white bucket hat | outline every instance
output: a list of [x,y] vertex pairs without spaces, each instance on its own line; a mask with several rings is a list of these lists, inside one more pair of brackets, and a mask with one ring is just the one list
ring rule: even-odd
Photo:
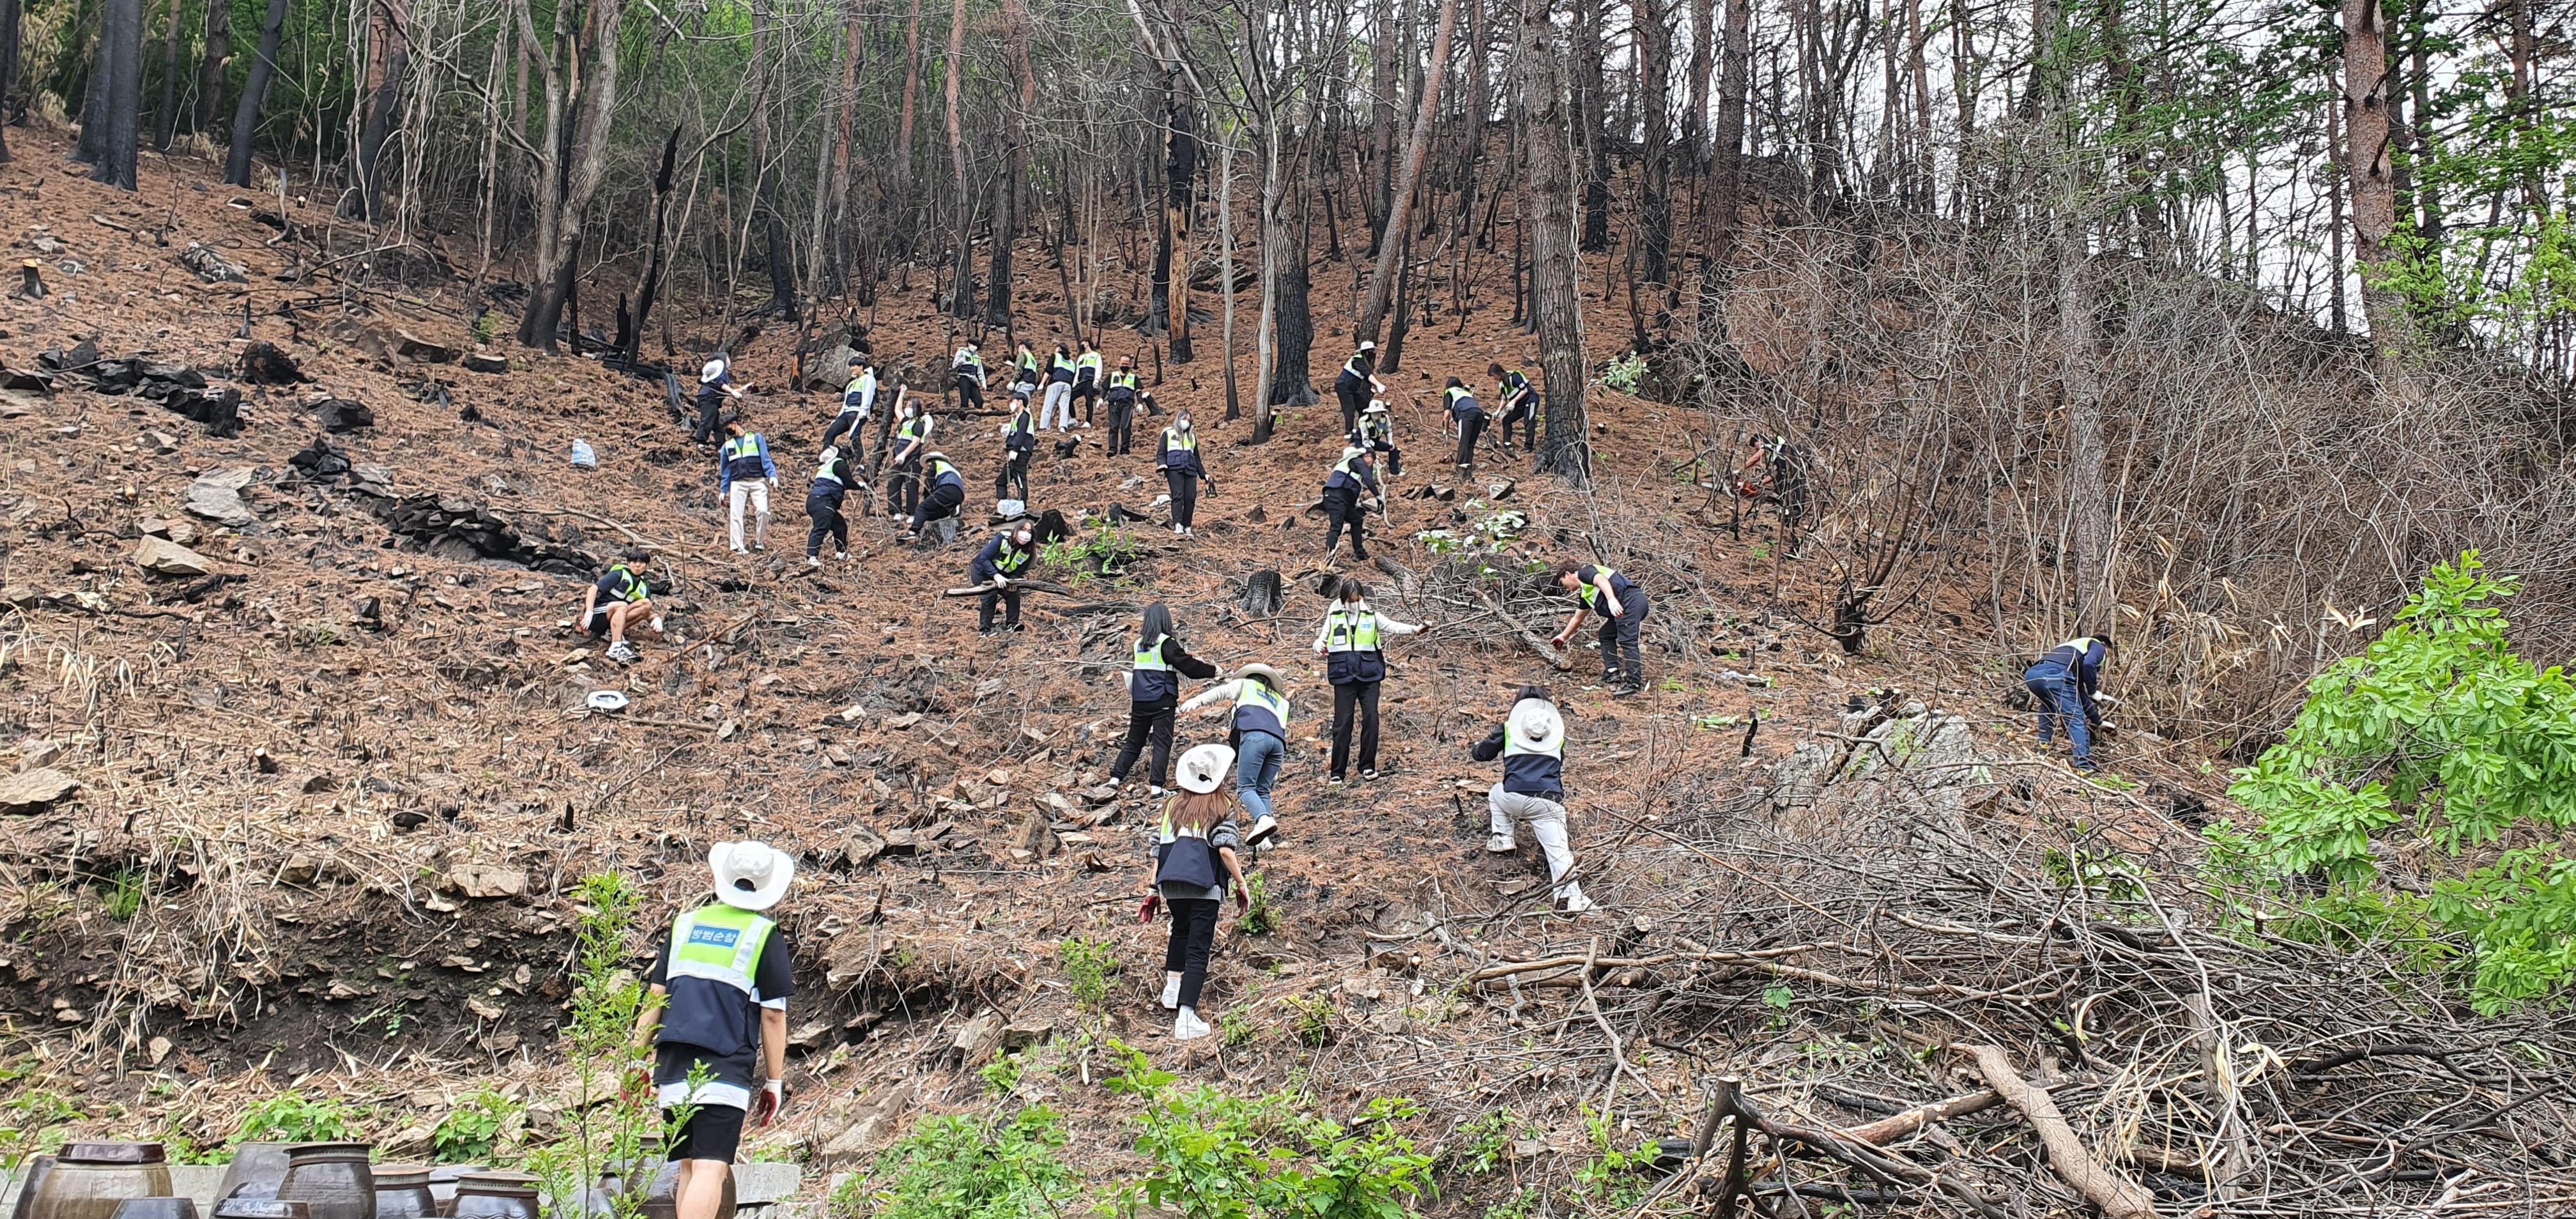
[[1356,447],[1346,447],[1341,455],[1340,460],[1346,461],[1366,455],[1367,450]]
[[728,366],[725,359],[721,356],[708,360],[702,367],[700,379],[702,383],[712,383],[725,373]]
[[1217,790],[1235,761],[1235,751],[1226,745],[1211,743],[1192,747],[1180,758],[1176,772],[1176,783],[1182,790],[1197,794],[1208,794]]
[[1364,409],[1362,413],[1388,413],[1387,403],[1381,399],[1372,399]]
[[1364,340],[1358,344],[1357,351],[1363,353],[1374,352],[1378,345],[1373,341]]
[[1530,746],[1544,748],[1555,744],[1562,735],[1563,723],[1559,710],[1549,702],[1538,699],[1525,699],[1516,704],[1510,714],[1512,734],[1517,740]]
[[795,874],[793,858],[759,841],[720,842],[710,851],[709,862],[717,898],[725,904],[748,911],[764,911],[779,903]]
[[1241,666],[1233,675],[1235,680],[1257,677],[1263,678],[1272,689],[1277,690],[1284,689],[1284,683],[1275,669],[1265,663],[1253,662]]

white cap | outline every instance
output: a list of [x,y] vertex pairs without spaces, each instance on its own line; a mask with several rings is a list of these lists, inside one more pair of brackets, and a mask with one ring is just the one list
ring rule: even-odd
[[1235,759],[1235,751],[1224,744],[1211,743],[1192,747],[1180,758],[1176,770],[1176,783],[1182,790],[1197,794],[1213,793],[1220,786],[1226,773],[1231,769]]
[[1370,340],[1363,340],[1358,344],[1357,351],[1361,353],[1366,353],[1373,352],[1377,346],[1375,342]]
[[1284,683],[1274,668],[1265,663],[1253,662],[1242,666],[1234,673],[1234,679],[1239,680],[1256,677],[1262,678],[1273,690],[1284,689]]
[[794,874],[794,859],[759,841],[719,842],[710,852],[709,863],[718,899],[725,904],[748,911],[764,911],[775,905],[785,894]]
[[727,361],[720,355],[706,362],[702,367],[700,379],[702,383],[712,383],[724,375],[728,367]]
[[1546,700],[1533,698],[1520,701],[1513,707],[1510,717],[1512,733],[1517,740],[1531,746],[1544,748],[1556,743],[1563,730],[1561,715],[1555,706]]

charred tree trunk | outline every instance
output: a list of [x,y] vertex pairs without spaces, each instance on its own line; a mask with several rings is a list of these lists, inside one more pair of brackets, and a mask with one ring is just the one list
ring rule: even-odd
[[1717,16],[1716,0],[1690,0],[1692,31],[1689,73],[1688,107],[1683,121],[1683,137],[1688,150],[1688,169],[1695,175],[1707,166],[1709,153],[1710,119],[1708,111],[1717,44],[1713,27]]
[[754,164],[755,208],[764,222],[766,268],[773,295],[765,310],[792,322],[801,319],[802,309],[786,221],[778,201],[777,181],[781,174],[773,170],[770,108],[773,102],[768,84],[778,71],[771,63],[771,17],[765,3],[756,1],[752,6],[753,49],[752,62],[758,81],[752,111],[752,153]]
[[913,256],[919,236],[914,221],[920,210],[913,198],[914,136],[921,67],[920,43],[923,0],[911,0],[906,32],[905,73],[885,211],[879,217],[880,223],[893,222],[894,247],[905,259]]
[[204,53],[200,63],[198,87],[191,129],[201,133],[211,131],[219,115],[226,81],[226,62],[230,53],[231,4],[214,0],[207,5],[204,29]]
[[99,154],[89,178],[127,190],[135,190],[139,144],[140,70],[145,17],[142,0],[107,0],[103,14],[93,89],[103,97],[100,119],[104,126]]
[[13,107],[20,66],[24,16],[22,0],[0,0],[0,163],[6,163],[14,159],[7,146],[5,132],[7,118]]
[[1012,246],[1022,224],[1021,206],[1022,186],[1028,169],[1023,127],[1034,104],[1036,82],[1028,48],[1031,33],[1029,16],[1022,0],[1003,0],[1003,18],[1011,68],[1018,81],[1018,98],[1003,98],[999,116],[1003,172],[996,181],[986,308],[986,323],[1015,334],[1012,311]]
[[1272,406],[1304,406],[1320,400],[1310,381],[1308,369],[1314,337],[1308,257],[1308,228],[1311,223],[1310,192],[1296,191],[1294,195],[1295,218],[1279,224],[1274,235],[1264,241],[1277,240],[1277,357],[1268,395]]
[[1725,0],[1725,30],[1718,104],[1710,152],[1710,179],[1708,208],[1708,247],[1704,252],[1698,313],[1700,329],[1714,341],[1724,365],[1741,361],[1727,332],[1725,312],[1731,281],[1736,229],[1740,221],[1743,153],[1750,74],[1749,22],[1752,0]]
[[1178,364],[1192,361],[1189,335],[1187,250],[1199,150],[1193,111],[1183,91],[1177,68],[1166,68],[1166,122],[1165,195],[1161,233],[1154,266],[1155,290],[1168,330],[1171,358]]
[[166,152],[176,135],[179,98],[177,85],[180,73],[180,54],[184,0],[172,0],[165,27],[161,87],[155,112],[157,127],[154,145],[156,149]]
[[1560,84],[1564,66],[1547,0],[1519,0],[1521,29],[1519,106],[1525,135],[1524,152],[1527,175],[1523,190],[1523,221],[1531,243],[1531,311],[1535,319],[1544,379],[1546,426],[1540,454],[1541,467],[1580,487],[1588,484],[1588,423],[1585,407],[1586,371],[1584,362],[1572,196],[1571,133]]
[[1370,162],[1363,196],[1372,235],[1364,256],[1375,259],[1380,253],[1386,218],[1391,207],[1392,167],[1395,145],[1395,111],[1399,48],[1397,7],[1393,0],[1377,0],[1372,33]]
[[[1411,204],[1429,147],[1459,0],[1443,0],[1436,28],[1429,66],[1423,77],[1420,106],[1393,184],[1387,228],[1399,232],[1408,226]],[[1354,341],[1376,341],[1395,276],[1398,252],[1409,245],[1409,241],[1381,242],[1376,263],[1354,324]]]
[[1659,327],[1667,315],[1672,233],[1670,182],[1671,128],[1667,101],[1672,35],[1663,0],[1634,0],[1631,7],[1636,23],[1643,147],[1639,210],[1641,278],[1654,295]]
[[617,36],[625,0],[589,0],[577,36],[571,36],[569,2],[557,9],[555,42],[547,45],[535,36],[529,0],[518,0],[516,7],[522,42],[542,58],[548,113],[544,132],[556,159],[540,165],[545,177],[540,190],[540,237],[534,271],[535,293],[517,331],[518,342],[555,354],[559,349],[556,335],[574,291],[582,233],[581,220],[604,175],[606,146],[614,111],[622,45]]
[[1606,126],[1606,89],[1602,27],[1607,15],[1599,4],[1577,3],[1573,21],[1572,108],[1571,117],[1582,165],[1582,225],[1580,249],[1584,252],[1604,252],[1610,247],[1610,175]]
[[228,184],[246,188],[251,186],[251,172],[253,139],[276,68],[288,0],[268,0],[255,59],[249,71],[235,112],[224,180]]
[[675,176],[677,147],[682,128],[675,125],[667,138],[654,183],[654,216],[648,266],[638,286],[634,308],[634,331],[625,353],[630,361],[640,359],[640,343],[651,311],[658,297],[665,260],[668,203]]
[[953,170],[953,196],[957,217],[950,311],[955,317],[972,319],[978,316],[971,255],[973,212],[968,186],[960,97],[968,0],[953,0],[947,59],[943,67],[946,125]]

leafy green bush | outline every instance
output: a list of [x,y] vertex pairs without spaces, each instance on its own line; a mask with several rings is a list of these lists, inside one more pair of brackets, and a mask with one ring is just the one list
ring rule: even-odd
[[1607,388],[1624,393],[1635,393],[1648,370],[1648,362],[1642,354],[1631,352],[1615,357],[1603,365],[1597,383]]
[[1118,965],[1114,949],[1109,943],[1070,936],[1059,944],[1059,957],[1075,999],[1083,1006],[1097,1011],[1105,1007],[1109,976],[1116,972]]
[[1112,1050],[1128,1059],[1125,1070],[1110,1086],[1143,1101],[1136,1149],[1151,1164],[1142,1179],[1121,1189],[1110,1209],[1131,1218],[1151,1210],[1170,1209],[1189,1219],[1402,1219],[1426,1187],[1431,1163],[1396,1126],[1415,1112],[1412,1102],[1391,1096],[1374,1099],[1357,1122],[1349,1126],[1309,1113],[1296,1093],[1276,1093],[1254,1098],[1235,1097],[1207,1086],[1176,1088],[1172,1074],[1154,1069],[1140,1051],[1113,1041]]
[[1087,535],[1078,535],[1042,545],[1039,555],[1040,561],[1060,573],[1068,585],[1078,586],[1096,576],[1113,577],[1121,575],[1134,557],[1136,546],[1132,532],[1117,524],[1104,522]]
[[485,1089],[461,1099],[432,1132],[432,1141],[436,1162],[492,1164],[511,1119],[522,1110],[519,1104],[495,1090]]
[[[541,1178],[544,1190],[556,1198],[578,1197],[609,1166],[661,1160],[667,1144],[662,1116],[650,1088],[629,1091],[624,1082],[649,1070],[653,1051],[634,1047],[633,1031],[641,1014],[665,1000],[651,993],[631,968],[627,939],[638,927],[643,891],[622,873],[608,872],[584,876],[573,892],[579,910],[569,1020],[563,1033],[563,1052],[573,1072],[565,1094],[564,1124],[553,1141],[528,1151],[524,1167]],[[618,1219],[631,1219],[642,1198],[632,1191],[617,1198]],[[689,1105],[671,1110],[673,1132],[692,1113]],[[689,1076],[693,1091],[710,1076],[703,1062]]]
[[[970,1114],[925,1117],[912,1132],[882,1152],[873,1170],[878,1182],[868,1213],[879,1219],[1053,1219],[1080,1191],[1080,1178],[1057,1158],[1056,1149],[1066,1141],[1057,1115],[1042,1107],[1029,1107],[1009,1119]],[[835,1195],[836,1213],[857,1213],[858,1207],[840,1210],[842,1200]]]
[[[2296,876],[2320,877],[2327,883],[2332,918],[2321,934],[2400,930],[2416,919],[2466,941],[2474,966],[2470,1001],[2488,1015],[2559,991],[2576,973],[2576,864],[2553,843],[2576,821],[2576,687],[2558,667],[2541,670],[2512,652],[2500,603],[2518,591],[2517,580],[2487,577],[2474,549],[2454,564],[2437,564],[2391,625],[2359,655],[2331,664],[2309,684],[2309,698],[2281,741],[2237,774],[2228,793],[2258,819],[2251,828],[2220,822],[2207,831],[2217,869],[2267,881]],[[2353,900],[2378,888],[2380,842],[2403,848],[2437,871],[2429,897],[2391,891],[2375,902]]]
[[1277,916],[1268,896],[1265,874],[1257,870],[1245,875],[1246,908],[1236,924],[1239,934],[1250,936],[1267,935],[1278,928]]
[[338,1099],[307,1097],[299,1091],[291,1090],[247,1106],[230,1142],[236,1145],[247,1142],[291,1142],[344,1141],[350,1137],[352,1115]]

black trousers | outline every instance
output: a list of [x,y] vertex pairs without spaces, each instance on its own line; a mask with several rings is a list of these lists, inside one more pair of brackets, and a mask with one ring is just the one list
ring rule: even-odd
[[1371,451],[1385,454],[1387,458],[1387,473],[1393,477],[1402,477],[1402,466],[1400,449],[1387,440],[1375,440],[1368,445]]
[[1616,683],[1620,678],[1620,668],[1623,656],[1628,684],[1643,686],[1644,680],[1641,655],[1640,630],[1649,610],[1649,601],[1642,591],[1632,589],[1622,600],[1623,613],[1615,618],[1606,618],[1599,628],[1597,637],[1606,681]]
[[1368,390],[1365,381],[1356,382],[1343,378],[1336,378],[1335,389],[1343,415],[1343,431],[1347,433],[1357,427],[1359,418],[1367,403]]
[[1005,625],[1013,630],[1019,628],[1021,616],[1022,591],[1015,586],[983,594],[980,604],[979,630],[991,630],[993,625],[997,604],[1007,606]]
[[1325,554],[1330,557],[1346,527],[1349,531],[1353,557],[1361,561],[1369,558],[1365,549],[1365,510],[1359,507],[1359,490],[1355,488],[1327,489],[1325,496],[1325,506],[1329,522]]
[[1019,492],[1017,497],[1025,504],[1028,498],[1028,470],[1033,453],[1029,450],[1010,450],[996,480],[995,495],[997,499],[1012,498],[1008,492],[1015,483]]
[[807,554],[809,558],[819,557],[823,540],[828,536],[834,540],[836,553],[846,553],[848,544],[847,523],[839,505],[826,496],[818,494],[809,494],[806,509],[812,522],[807,543]]
[[1167,469],[1166,473],[1171,502],[1173,524],[1186,528],[1193,527],[1199,480],[1195,471]]
[[1330,775],[1337,780],[1345,777],[1354,724],[1354,711],[1358,711],[1359,737],[1358,768],[1365,773],[1376,770],[1380,731],[1379,705],[1381,681],[1355,682],[1333,685],[1334,698]]
[[693,434],[694,441],[698,443],[713,443],[717,438],[722,408],[723,393],[700,393],[698,400],[699,415]]
[[961,374],[956,377],[956,383],[961,409],[965,410],[980,411],[984,405],[984,392],[982,384],[975,378],[969,375]]
[[1168,778],[1175,723],[1177,696],[1167,696],[1148,702],[1131,702],[1131,719],[1120,752],[1109,771],[1112,781],[1123,781],[1144,754],[1150,740],[1151,754],[1147,780],[1152,787],[1164,787]]
[[1110,456],[1126,455],[1132,451],[1133,427],[1135,416],[1135,399],[1131,396],[1113,396],[1108,399],[1108,422],[1109,434],[1107,451]]
[[1100,387],[1089,377],[1078,375],[1072,390],[1072,398],[1082,404],[1084,423],[1094,423],[1094,405],[1101,395]]
[[886,504],[889,514],[911,514],[915,509],[920,499],[922,462],[917,454],[896,464],[886,492]]
[[855,465],[864,464],[864,442],[857,429],[861,419],[857,411],[843,411],[828,426],[821,443],[826,447],[833,447],[836,437],[847,436],[851,443],[850,455]]
[[1475,447],[1487,422],[1487,417],[1480,413],[1466,416],[1460,420],[1460,434],[1455,464],[1463,468],[1471,468],[1474,464]]
[[1171,914],[1172,930],[1165,958],[1165,971],[1182,973],[1179,1007],[1195,1009],[1203,991],[1222,901],[1203,899],[1166,899]]
[[963,491],[961,485],[943,482],[924,495],[912,515],[909,529],[916,534],[929,522],[954,516],[962,503]]
[[1533,394],[1519,403],[1506,409],[1500,420],[1503,442],[1508,450],[1512,425],[1517,422],[1522,425],[1524,436],[1524,447],[1534,452],[1536,447],[1536,429],[1538,414],[1538,398]]

